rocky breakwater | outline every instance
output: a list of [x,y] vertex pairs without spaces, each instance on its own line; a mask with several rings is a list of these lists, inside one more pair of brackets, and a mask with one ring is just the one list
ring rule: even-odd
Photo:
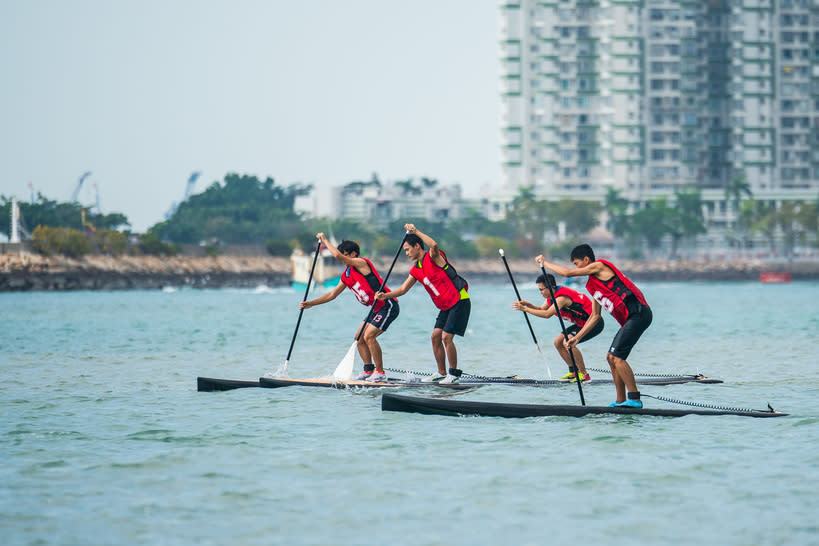
[[62,257],[48,257],[27,253],[0,255],[0,292],[19,291],[110,290],[135,289],[161,289],[167,287],[194,287],[201,288],[275,286],[289,284],[291,267],[289,258],[266,256],[228,256],[206,257],[177,256],[173,257],[137,256],[110,257],[106,256],[88,256],[77,259]]

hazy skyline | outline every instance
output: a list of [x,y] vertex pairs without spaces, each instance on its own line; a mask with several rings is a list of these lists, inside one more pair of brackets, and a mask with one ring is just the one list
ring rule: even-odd
[[482,185],[499,185],[498,7],[490,0],[420,0],[411,3],[370,0],[296,2],[252,0],[154,1],[47,0],[0,3],[0,76],[0,194],[29,200],[28,183],[51,200],[68,201],[82,173],[91,170],[78,199],[84,204],[94,204],[93,183],[98,185],[103,213],[124,212],[138,232],[161,220],[173,202],[181,200],[190,173],[201,171],[195,194],[230,172],[274,178],[281,186],[299,182],[325,189],[378,174],[382,181],[429,175],[444,184],[461,183],[467,195],[477,196]]

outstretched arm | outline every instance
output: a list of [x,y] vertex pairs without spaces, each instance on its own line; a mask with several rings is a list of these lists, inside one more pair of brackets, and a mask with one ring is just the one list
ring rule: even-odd
[[603,270],[604,265],[598,262],[593,262],[586,266],[581,268],[569,268],[547,261],[542,254],[535,258],[535,261],[544,267],[563,277],[571,277],[595,275]]
[[308,309],[314,306],[323,304],[333,300],[344,290],[345,286],[343,282],[339,282],[332,290],[313,300],[307,300],[300,303],[300,309]]
[[521,300],[516,302],[512,303],[512,309],[518,310],[543,318],[549,318],[554,316],[554,308],[550,305],[536,306],[525,300]]
[[413,276],[409,275],[401,286],[387,293],[381,292],[376,292],[375,299],[380,300],[384,300],[399,297],[403,295],[415,284],[416,280]]

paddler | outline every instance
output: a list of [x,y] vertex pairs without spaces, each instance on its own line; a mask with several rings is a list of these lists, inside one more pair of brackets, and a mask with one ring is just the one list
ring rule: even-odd
[[[404,226],[407,233],[403,247],[406,255],[412,263],[408,277],[400,287],[392,291],[375,293],[375,297],[380,300],[385,300],[398,297],[406,293],[416,282],[420,281],[439,310],[431,337],[432,347],[437,366],[437,372],[421,380],[424,382],[433,382],[443,384],[457,383],[463,371],[458,368],[457,351],[454,341],[456,335],[461,336],[465,334],[471,310],[471,301],[468,292],[468,283],[456,271],[434,239],[418,230],[414,224],[409,223]],[[427,252],[425,245],[430,248]]]
[[614,338],[606,357],[610,367],[616,390],[616,400],[609,406],[643,407],[632,369],[626,360],[637,341],[652,322],[653,314],[645,298],[639,288],[611,262],[601,259],[596,260],[592,248],[587,244],[582,244],[571,250],[570,259],[576,268],[572,269],[548,262],[541,254],[534,259],[541,265],[564,277],[588,276],[586,288],[594,300],[592,312],[585,324],[575,336],[565,340],[564,345],[567,349],[574,348],[595,326],[600,319],[601,307],[605,308],[617,321],[621,326]]
[[[399,305],[397,299],[393,298],[375,302],[374,296],[384,281],[370,260],[360,256],[360,247],[355,241],[343,240],[336,248],[327,238],[324,233],[318,233],[317,238],[332,254],[337,259],[347,267],[342,271],[339,283],[330,291],[315,299],[301,302],[299,308],[306,309],[332,301],[347,287],[361,304],[369,307],[375,305],[369,319],[359,326],[354,337],[358,337],[357,348],[364,363],[363,370],[356,380],[383,381],[387,379],[383,366],[382,350],[377,339],[389,326],[399,314]],[[358,336],[363,327],[363,334]]]
[[[572,323],[565,331],[570,338],[576,338],[593,313],[593,299],[566,286],[557,286],[553,275],[541,275],[537,277],[535,282],[541,294],[545,299],[543,304],[537,306],[525,300],[520,300],[512,303],[512,308],[536,316],[547,319],[555,316],[555,307],[551,299],[549,285],[554,293],[558,308],[562,317]],[[554,340],[554,347],[569,368],[569,372],[560,379],[576,382],[577,378],[572,369],[572,357],[564,343],[564,336],[561,332]],[[587,371],[581,351],[575,347],[573,354],[581,381],[586,382],[592,379]],[[604,330],[604,321],[598,314],[598,319],[595,325],[577,340],[577,344],[585,342],[593,338]]]

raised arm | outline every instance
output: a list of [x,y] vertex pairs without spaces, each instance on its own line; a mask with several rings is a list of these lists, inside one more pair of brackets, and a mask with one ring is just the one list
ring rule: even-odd
[[339,251],[329,240],[323,232],[319,232],[317,237],[322,244],[324,244],[334,257],[346,266],[353,266],[360,272],[365,275],[370,272],[370,268],[366,261],[359,257],[346,256]]
[[440,267],[443,267],[447,264],[445,259],[441,254],[437,242],[429,236],[419,231],[414,224],[409,223],[404,226],[407,233],[413,233],[419,236],[424,243],[429,249],[430,258]]

